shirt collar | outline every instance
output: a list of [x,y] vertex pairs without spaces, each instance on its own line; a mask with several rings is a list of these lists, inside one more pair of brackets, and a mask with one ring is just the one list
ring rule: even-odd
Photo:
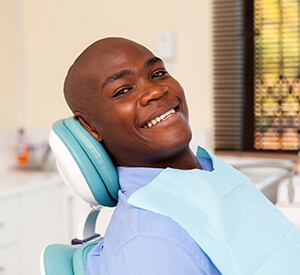
[[[162,168],[139,167],[130,167],[118,166],[117,170],[121,192],[127,195],[128,197],[140,188],[145,186],[152,182],[164,169]],[[196,157],[204,170],[211,171],[213,170],[212,165],[211,159],[200,157]]]
[[154,180],[164,169],[160,168],[138,167],[130,167],[118,166],[117,170],[121,192],[124,193],[129,196],[140,188],[145,186]]

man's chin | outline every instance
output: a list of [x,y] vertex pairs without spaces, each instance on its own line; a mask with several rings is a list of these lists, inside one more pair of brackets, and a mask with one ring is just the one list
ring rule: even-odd
[[177,131],[177,132],[173,134],[169,133],[168,137],[160,140],[160,142],[155,146],[157,151],[160,152],[168,153],[173,154],[179,151],[184,150],[187,148],[189,148],[189,144],[191,140],[192,136],[191,132],[187,131],[186,133],[181,131],[182,132]]

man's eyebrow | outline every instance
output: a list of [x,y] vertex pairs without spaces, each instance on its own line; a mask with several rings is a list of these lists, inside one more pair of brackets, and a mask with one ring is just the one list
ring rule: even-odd
[[122,70],[116,73],[111,75],[106,78],[105,79],[103,83],[102,88],[103,90],[103,87],[109,83],[119,79],[123,78],[128,75],[132,75],[133,73],[133,71],[129,69],[126,69]]
[[145,63],[145,67],[147,68],[157,63],[158,62],[162,62],[163,64],[163,62],[160,58],[156,57],[154,57],[150,59]]
[[[111,75],[106,78],[105,79],[103,83],[102,88],[109,83],[110,83],[116,80],[123,78],[128,75],[132,75],[134,73],[133,70],[128,69],[124,69],[112,75]],[[145,62],[145,66],[144,64],[145,68],[147,68],[151,66],[152,66],[158,62],[163,62],[160,58],[156,57],[154,57]]]

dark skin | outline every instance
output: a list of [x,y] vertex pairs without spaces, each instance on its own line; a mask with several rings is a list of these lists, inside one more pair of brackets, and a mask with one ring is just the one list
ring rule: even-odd
[[135,167],[150,167],[186,169],[202,168],[189,147],[189,143],[191,139],[191,132],[188,120],[188,111],[183,89],[180,85],[167,71],[162,61],[146,48],[132,41],[120,38],[107,38],[96,42],[84,51],[70,69],[66,78],[64,91],[66,99],[76,118],[81,124],[93,137],[104,145],[116,165]]

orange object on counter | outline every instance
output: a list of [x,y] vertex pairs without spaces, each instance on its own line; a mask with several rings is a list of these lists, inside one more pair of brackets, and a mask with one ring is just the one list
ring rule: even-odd
[[24,164],[28,164],[30,159],[29,158],[29,146],[26,142],[25,139],[25,133],[23,129],[21,127],[18,132],[18,136],[17,153],[17,157],[18,163],[24,165]]

